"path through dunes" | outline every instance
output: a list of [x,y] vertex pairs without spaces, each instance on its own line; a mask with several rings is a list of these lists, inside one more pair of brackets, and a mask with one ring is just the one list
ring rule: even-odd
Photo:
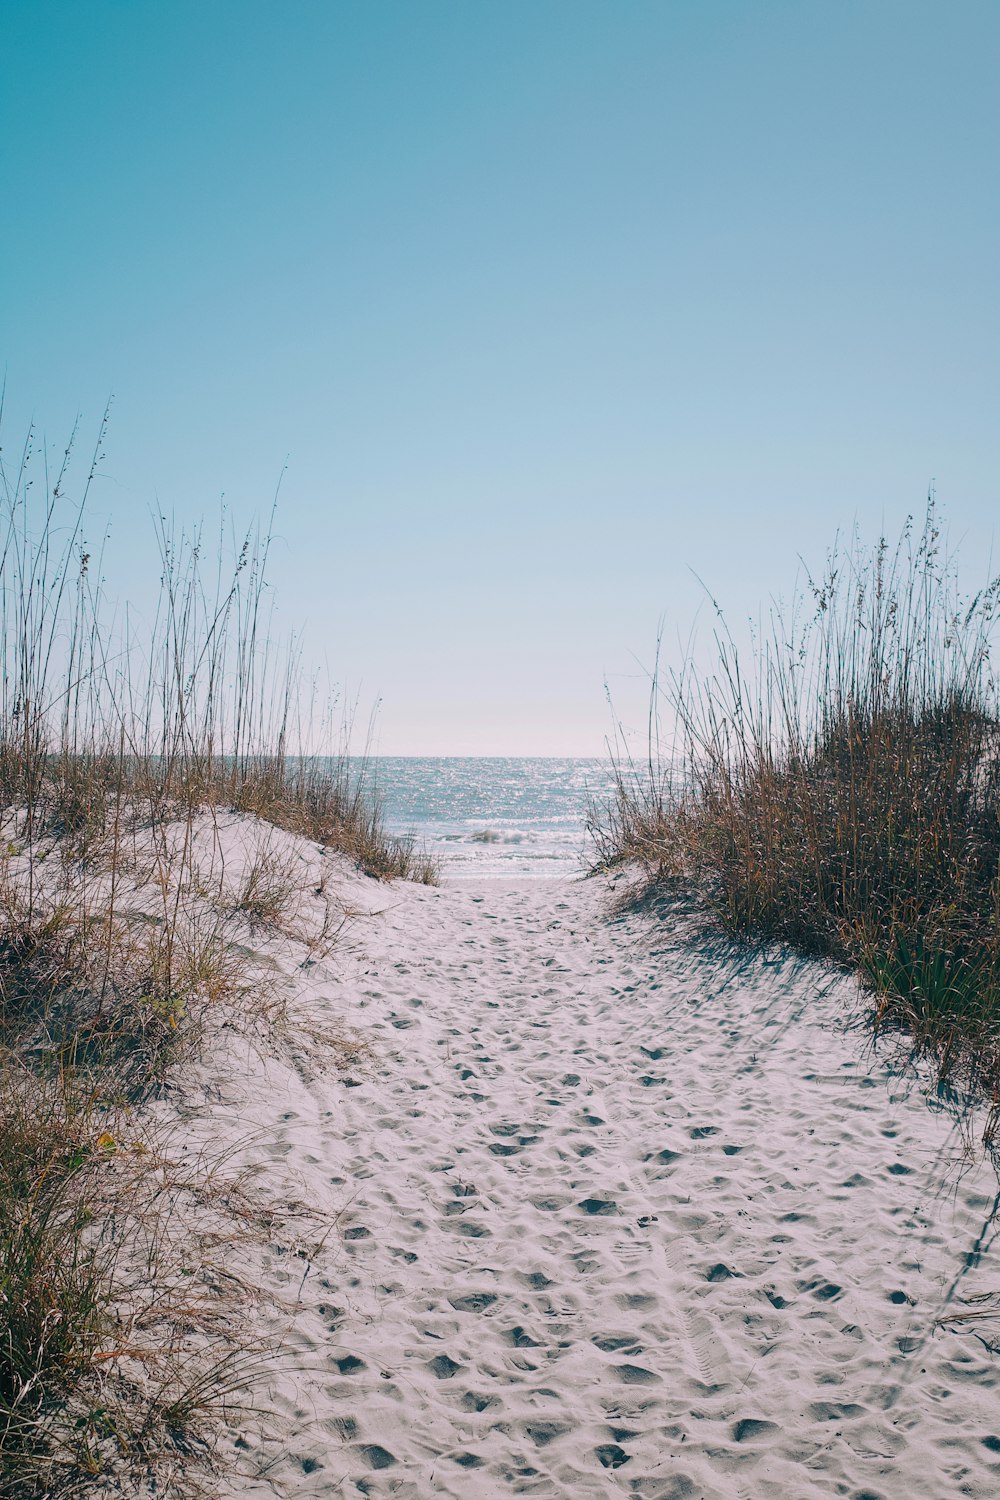
[[314,1003],[329,1004],[368,1040],[370,1057],[346,1076],[271,1063],[249,1086],[229,1073],[206,1114],[215,1138],[252,1126],[266,1144],[268,1192],[303,1203],[334,1227],[305,1264],[272,1246],[254,1273],[283,1297],[288,1364],[276,1369],[268,1434],[243,1433],[239,1496],[603,1496],[893,1499],[1000,1494],[1000,1366],[987,1347],[992,1323],[937,1325],[941,1315],[993,1306],[961,1300],[1000,1291],[1000,1269],[987,1245],[996,1181],[989,1167],[957,1173],[958,1141],[946,1119],[864,1057],[864,1033],[844,1030],[854,990],[816,966],[713,955],[647,914],[612,915],[607,890],[594,881],[429,889],[352,882],[374,913],[353,924],[349,947],[310,980]]

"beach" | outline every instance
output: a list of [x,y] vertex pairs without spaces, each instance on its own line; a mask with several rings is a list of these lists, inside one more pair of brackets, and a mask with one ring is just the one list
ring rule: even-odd
[[[688,914],[628,906],[623,882],[580,878],[384,885],[355,873],[341,857],[281,833],[302,874],[297,920],[308,927],[311,889],[324,890],[347,915],[341,938],[319,963],[287,931],[258,939],[258,956],[284,975],[286,1025],[264,1042],[220,1032],[156,1107],[160,1124],[181,1122],[190,1151],[215,1152],[269,1205],[271,1236],[231,1243],[224,1264],[248,1288],[245,1314],[268,1356],[252,1412],[230,1420],[218,1493],[228,1496],[641,1496],[723,1500],[993,1496],[1000,1486],[993,1228],[997,1179],[941,1104],[872,1049],[855,983],[829,967],[708,937]],[[259,834],[252,819],[229,817],[211,835],[233,871]]]
[[0,1500],[965,1500],[1000,1500],[1000,476],[997,296],[1000,5],[560,3],[9,2],[4,8],[5,305],[0,421]]

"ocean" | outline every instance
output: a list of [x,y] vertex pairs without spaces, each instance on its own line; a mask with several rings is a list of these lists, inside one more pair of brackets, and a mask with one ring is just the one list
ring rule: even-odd
[[611,788],[611,766],[607,760],[570,758],[375,757],[369,764],[390,833],[411,836],[439,862],[443,878],[540,878],[570,874],[584,869],[591,851],[585,825],[590,797],[602,798]]

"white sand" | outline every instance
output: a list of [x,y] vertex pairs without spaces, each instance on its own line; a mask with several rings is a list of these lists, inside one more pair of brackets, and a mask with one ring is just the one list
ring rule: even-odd
[[[992,1496],[1000,1494],[1000,1366],[988,1347],[1000,1283],[988,1227],[997,1181],[986,1164],[960,1172],[961,1143],[949,1120],[867,1054],[864,1030],[844,1028],[858,1004],[853,986],[818,966],[735,957],[646,914],[611,916],[608,889],[595,881],[443,888],[380,887],[292,840],[310,882],[325,865],[344,902],[362,911],[329,960],[305,969],[294,941],[264,943],[295,982],[291,1013],[354,1028],[369,1054],[345,1073],[319,1067],[317,1049],[286,1043],[265,1063],[237,1039],[217,1048],[199,1076],[206,1092],[173,1101],[192,1137],[223,1149],[252,1132],[261,1185],[286,1215],[268,1249],[233,1248],[233,1268],[264,1292],[259,1319],[284,1340],[266,1399],[273,1416],[247,1417],[233,1455],[244,1477],[219,1488],[227,1497],[638,1496],[697,1500]],[[232,862],[250,820],[233,820],[222,839]],[[979,1322],[938,1323],[961,1311],[986,1314]]]

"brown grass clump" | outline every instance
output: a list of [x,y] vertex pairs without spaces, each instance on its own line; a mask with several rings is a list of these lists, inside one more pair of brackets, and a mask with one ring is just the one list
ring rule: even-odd
[[438,870],[433,860],[419,851],[410,837],[393,837],[385,832],[376,785],[367,764],[342,755],[323,757],[288,757],[271,762],[263,758],[255,767],[244,770],[232,787],[220,786],[213,797],[240,811],[254,814],[269,823],[345,854],[365,873],[384,880],[402,878],[422,884],[437,884]]
[[240,1315],[237,1297],[196,1240],[182,1248],[170,1241],[177,1209],[192,1217],[209,1182],[172,1175],[172,1163],[134,1135],[128,1113],[74,1089],[72,1080],[31,1078],[9,1061],[0,1070],[0,1473],[0,1497],[19,1500],[134,1492],[145,1483],[177,1495],[197,1492],[197,1471],[210,1468],[217,1411],[246,1392],[258,1370],[251,1348],[233,1337]]
[[23,1081],[6,1076],[0,1094],[0,1375],[0,1495],[40,1493],[51,1482],[59,1411],[92,1363],[110,1324],[107,1293],[108,1269],[100,1252],[85,1243],[81,1227],[92,1182],[90,1143],[53,1096],[26,1098]]
[[[198,1219],[198,1184],[181,1185],[153,1141],[136,1138],[135,1110],[192,1049],[213,1006],[246,1025],[271,1016],[273,996],[260,956],[232,939],[229,924],[281,929],[297,898],[296,872],[264,842],[233,893],[224,891],[220,868],[198,866],[222,809],[243,810],[341,851],[375,876],[434,879],[434,870],[384,831],[365,758],[353,760],[299,709],[297,657],[274,648],[263,606],[268,539],[251,532],[237,548],[227,574],[221,537],[217,564],[206,567],[203,532],[186,538],[159,523],[161,593],[145,635],[131,615],[109,612],[82,531],[100,440],[78,503],[67,501],[73,443],[50,487],[48,463],[29,440],[13,472],[0,466],[0,1383],[0,1497],[20,1500],[136,1488],[184,1495],[211,1458],[212,1416],[246,1385],[249,1370],[238,1310],[196,1236],[181,1250],[174,1225]],[[311,952],[324,952],[339,930],[330,902],[321,902],[317,928],[302,935]],[[41,459],[44,496],[31,488]]]
[[156,614],[144,639],[128,614],[121,624],[107,608],[83,535],[86,502],[104,435],[103,431],[78,504],[65,498],[73,444],[43,502],[32,490],[35,455],[30,437],[15,474],[0,468],[0,610],[4,631],[0,646],[0,808],[17,809],[21,836],[32,842],[49,835],[80,858],[121,837],[128,820],[158,824],[205,805],[243,810],[348,854],[362,870],[379,878],[436,879],[433,865],[385,831],[368,758],[348,756],[330,711],[317,718],[304,701],[296,646],[278,647],[270,634],[265,602],[270,536],[251,529],[234,548],[227,572],[225,535],[216,538],[216,563],[206,563],[209,541],[202,527],[185,536],[161,518],[157,526],[161,584]]
[[853,967],[875,997],[876,1026],[906,1029],[916,1052],[934,1059],[942,1085],[950,1080],[995,1103],[1000,1092],[1000,715],[989,653],[1000,590],[1000,580],[969,601],[959,597],[952,563],[943,555],[932,503],[920,531],[907,527],[894,551],[882,540],[870,555],[856,543],[846,556],[834,552],[822,581],[812,582],[795,610],[773,616],[770,633],[747,666],[723,627],[717,632],[718,668],[709,678],[682,671],[661,688],[678,728],[678,744],[670,757],[653,745],[647,767],[619,761],[615,797],[592,818],[602,865],[638,857],[652,882],[696,891],[730,932],[794,945]]

